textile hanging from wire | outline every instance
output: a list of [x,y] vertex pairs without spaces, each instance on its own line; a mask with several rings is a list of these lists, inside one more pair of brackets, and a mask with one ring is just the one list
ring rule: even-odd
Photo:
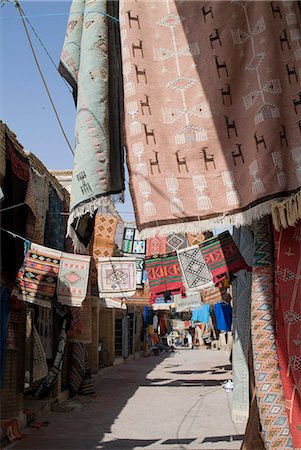
[[57,300],[62,304],[80,307],[82,303],[86,298],[87,292],[90,264],[91,257],[83,255],[73,254],[62,252],[60,262],[57,287]]
[[[275,199],[289,196],[299,190],[301,182],[299,166],[301,157],[300,140],[301,98],[299,83],[299,72],[301,68],[300,47],[300,13],[297,2],[279,4],[279,13],[274,11],[269,2],[210,1],[202,6],[196,1],[122,1],[120,3],[120,16],[125,104],[125,121],[130,179],[137,225],[145,238],[158,234],[167,235],[171,232],[197,232],[228,224],[246,225],[270,212]],[[279,44],[271,46],[271,41]]]
[[119,28],[115,22],[106,18],[104,12],[118,18],[118,2],[111,2],[104,0],[100,0],[96,2],[74,0],[71,6],[69,19],[59,67],[59,71],[72,87],[77,110],[75,129],[76,143],[71,192],[70,214],[68,224],[68,232],[79,250],[85,248],[89,242],[93,230],[88,230],[88,222],[85,215],[93,215],[99,206],[109,204],[111,199],[122,200],[124,188],[123,157],[123,141],[121,123],[123,112],[121,85],[120,45]]
[[247,270],[251,270],[244,260],[230,234],[229,231],[226,231],[203,242],[200,247],[205,261],[212,275],[214,283],[220,286],[227,277],[231,279],[232,275],[244,269]]
[[30,248],[25,257],[25,264],[20,269],[18,273],[12,295],[23,301],[46,307],[51,308],[51,301],[55,294],[60,265],[61,254],[62,252],[42,246],[38,244],[31,243]]
[[300,338],[301,320],[301,234],[301,220],[293,227],[289,227],[278,232],[274,230],[275,269],[275,296],[276,346],[280,369],[280,374],[282,382],[294,448],[301,448],[301,353],[300,348],[301,342]]
[[181,269],[183,281],[188,293],[190,294],[194,292],[209,288],[214,286],[212,276],[208,268],[203,256],[201,249],[198,245],[193,246],[180,250],[178,250],[177,253]]
[[99,297],[113,297],[124,298],[134,296],[136,289],[136,259],[133,257],[127,257],[117,258],[119,257],[106,258],[98,257],[98,281]]
[[165,292],[172,294],[178,293],[185,297],[185,288],[183,284],[179,262],[176,253],[162,255],[158,255],[151,257],[147,257],[145,261],[145,265],[151,290],[150,302],[153,303],[157,297],[163,296]]

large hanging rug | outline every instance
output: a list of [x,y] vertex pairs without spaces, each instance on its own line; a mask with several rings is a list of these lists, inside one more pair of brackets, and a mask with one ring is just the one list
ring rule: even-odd
[[210,229],[219,224],[247,225],[262,215],[270,212],[275,199],[289,196],[300,188],[301,181],[299,168],[301,155],[300,136],[301,103],[300,82],[300,13],[297,2],[213,1],[209,2],[164,0],[160,1],[148,0],[141,1],[121,0],[120,5],[120,17],[125,105],[125,125],[127,141],[130,182],[138,228],[144,231],[144,238],[160,233],[167,235],[171,232],[196,232]]

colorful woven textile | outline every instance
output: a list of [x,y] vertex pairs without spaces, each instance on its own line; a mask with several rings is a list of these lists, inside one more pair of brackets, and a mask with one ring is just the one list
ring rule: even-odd
[[[204,3],[192,0],[180,2],[173,0],[159,2],[123,0],[119,3],[122,47],[127,143],[131,190],[139,229],[145,230],[144,238],[159,233],[167,235],[171,232],[196,232],[212,228],[219,224],[247,225],[262,214],[269,213],[275,197],[288,196],[300,187],[300,134],[299,125],[301,106],[299,71],[301,67],[300,48],[300,13],[297,2],[271,4],[267,2],[211,1]],[[270,42],[278,42],[277,46],[271,46]]]
[[160,297],[164,292],[169,291],[174,294],[179,293],[185,296],[185,288],[182,281],[180,266],[176,253],[172,254],[161,255],[152,257],[147,257],[145,261],[145,265],[151,290],[151,295],[150,300],[152,304],[156,297]]
[[184,248],[187,247],[187,239],[185,235],[186,234],[174,233],[172,234],[167,236],[166,243],[166,253],[170,253]]
[[118,4],[104,0],[93,2],[86,0],[80,1],[74,0],[72,4],[59,69],[61,75],[72,85],[74,98],[77,108],[75,129],[76,143],[71,192],[70,215],[68,225],[69,232],[76,241],[75,230],[71,228],[75,219],[83,216],[87,213],[93,213],[102,203],[110,201],[102,197],[114,194],[119,194],[124,190],[123,169],[123,146],[120,123],[122,118],[121,91],[121,76],[119,28],[112,20],[107,20],[104,13],[118,17]]
[[222,295],[220,288],[214,287],[213,288],[207,289],[201,291],[201,295],[203,303],[214,304],[222,301],[223,300]]
[[[232,420],[236,423],[247,422],[249,414],[249,375],[248,358],[251,330],[251,294],[252,272],[240,271],[233,283],[233,308],[232,312],[233,320],[233,335],[232,358],[233,385],[232,404]],[[254,238],[252,230],[246,227],[241,227],[233,229],[233,238],[246,262],[250,266],[252,266],[254,253]]]
[[300,338],[301,322],[301,223],[300,220],[295,227],[290,227],[279,232],[274,231],[275,253],[275,281],[276,309],[275,313],[276,317],[276,345],[281,377],[286,403],[290,427],[294,448],[301,448],[301,342]]
[[146,241],[146,256],[150,256],[167,253],[166,249],[167,247],[167,238],[163,236],[155,236],[148,238]]
[[69,381],[69,392],[71,398],[75,396],[78,392],[85,376],[85,348],[84,344],[80,343],[73,343],[71,348],[70,357]]
[[80,307],[86,296],[87,292],[90,263],[91,256],[64,253],[64,251],[61,256],[57,287],[57,299],[61,304],[65,304],[69,306],[78,306]]
[[67,333],[69,342],[78,342],[88,344],[92,342],[92,309],[91,298],[89,295],[82,304],[80,308],[76,307],[69,307],[71,315],[70,323],[69,328]]
[[124,254],[130,254],[145,255],[146,251],[146,241],[142,239],[141,238],[139,231],[135,228],[127,227],[125,227],[124,232],[124,237],[123,241],[122,248]]
[[178,294],[177,293],[174,297],[176,312],[191,311],[198,308],[202,305],[202,300],[201,296],[199,292],[198,292],[189,295],[188,294],[186,298],[182,298],[182,296]]
[[48,373],[48,368],[46,360],[46,354],[42,344],[41,338],[40,337],[35,326],[33,324],[33,370],[32,374],[34,382],[40,380],[45,377]]
[[98,279],[99,297],[130,297],[134,295],[136,290],[136,261],[134,257],[126,257],[120,258],[116,257],[108,258],[99,257],[98,260]]
[[188,293],[192,293],[196,291],[200,291],[214,286],[211,274],[206,264],[201,250],[199,246],[195,245],[178,251],[177,252],[178,257],[182,274],[183,281]]
[[63,358],[67,339],[66,334],[67,320],[65,317],[62,322],[59,338],[57,352],[52,366],[48,372],[47,376],[43,379],[35,394],[35,398],[43,398],[48,395],[55,385],[62,368],[63,362]]
[[228,230],[203,242],[200,247],[205,261],[212,275],[214,283],[220,285],[222,280],[226,278],[227,274],[234,274],[243,269],[250,270],[250,267],[246,264]]
[[18,274],[13,292],[13,295],[21,300],[50,308],[51,306],[51,300],[55,293],[60,264],[61,252],[56,250],[32,243],[26,256],[25,267],[20,269]]
[[205,239],[205,234],[201,233],[199,233],[196,235],[188,233],[187,235],[188,245],[191,246],[201,244]]
[[104,215],[97,213],[95,217],[94,228],[94,232],[91,245],[92,253],[94,258],[112,256],[114,248],[114,240],[118,223],[118,218],[114,217],[111,215]]
[[272,232],[270,225],[269,218],[263,218],[256,224],[254,232],[255,238],[255,249],[252,279],[251,321],[252,327],[252,342],[256,391],[259,412],[265,445],[268,450],[293,448],[289,427],[282,384],[280,374],[276,348],[275,333],[274,298],[273,273]]

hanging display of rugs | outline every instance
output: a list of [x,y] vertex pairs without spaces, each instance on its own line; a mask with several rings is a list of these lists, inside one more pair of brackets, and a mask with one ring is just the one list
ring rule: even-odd
[[55,293],[60,264],[61,252],[56,250],[45,247],[37,244],[31,243],[30,248],[25,259],[25,266],[20,269],[15,284],[12,295],[26,302],[33,303],[50,308],[51,306],[51,300]]
[[[70,214],[68,224],[68,231],[78,248],[87,244],[80,240],[85,231],[76,234],[76,223],[77,219],[81,220],[87,213],[92,214],[100,205],[110,203],[110,196],[120,199],[124,190],[123,149],[121,121],[123,116],[122,107],[120,50],[119,27],[112,21],[106,19],[104,12],[118,18],[118,3],[101,0],[94,2],[76,0],[72,2],[59,69],[60,73],[72,87],[77,110],[75,127],[76,143],[71,192]],[[89,225],[85,223],[80,228],[85,228]],[[90,235],[86,237],[88,244]]]
[[62,304],[70,306],[76,306],[80,307],[86,297],[87,291],[91,256],[89,256],[74,254],[70,254],[62,252],[61,256],[59,273],[57,287],[57,300]]
[[[120,23],[122,46],[125,117],[130,183],[138,226],[145,238],[159,233],[167,235],[172,231],[193,233],[227,224],[248,225],[263,214],[269,214],[275,198],[289,196],[300,187],[300,176],[297,168],[300,157],[300,133],[298,121],[300,106],[298,75],[301,65],[299,50],[300,35],[297,25],[300,21],[298,2],[284,3],[276,21],[269,2],[211,1],[202,8],[197,0],[152,2],[121,0],[120,5]],[[278,48],[271,52],[270,42],[278,42]],[[289,67],[279,71],[279,60]],[[276,135],[278,140],[277,151],[274,145]]]
[[300,348],[301,344],[300,336],[301,324],[301,242],[301,220],[293,227],[289,227],[278,232],[274,230],[275,280],[275,292],[276,346],[280,369],[280,373],[285,399],[289,422],[294,448],[301,448],[301,352]]
[[150,302],[153,303],[156,297],[159,297],[168,291],[173,294],[179,293],[185,296],[185,288],[182,281],[180,266],[176,253],[168,254],[151,257],[147,257],[145,261],[145,265],[151,290]]
[[212,275],[214,283],[221,286],[221,282],[228,276],[236,273],[243,269],[251,270],[242,257],[228,230],[203,242],[200,247],[205,261]]
[[252,332],[252,342],[256,391],[258,406],[264,441],[267,450],[284,449],[292,449],[292,443],[282,384],[280,376],[275,337],[274,292],[272,233],[269,217],[265,217],[256,223],[254,230],[255,242],[255,251],[253,264],[251,314]]
[[196,245],[177,251],[178,259],[180,264],[182,275],[183,281],[188,293],[190,294],[194,292],[209,288],[214,286],[211,273],[209,271],[203,256],[201,249],[198,245]]
[[136,259],[133,257],[127,257],[117,258],[119,257],[106,258],[98,257],[98,279],[99,297],[116,297],[121,298],[134,296],[136,289]]

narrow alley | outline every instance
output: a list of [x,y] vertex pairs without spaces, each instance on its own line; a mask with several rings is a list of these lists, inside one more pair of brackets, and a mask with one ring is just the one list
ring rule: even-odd
[[147,449],[151,450],[202,449],[239,449],[244,431],[244,425],[233,424],[231,417],[231,393],[226,393],[222,385],[231,375],[228,353],[221,351],[196,351],[188,349],[146,358],[141,358],[110,369],[96,380],[97,398],[83,397],[68,402],[60,407],[60,412],[52,412],[42,418],[48,425],[39,429],[27,429],[25,438],[9,448],[34,450],[57,449],[87,450],[92,449],[132,450]]

